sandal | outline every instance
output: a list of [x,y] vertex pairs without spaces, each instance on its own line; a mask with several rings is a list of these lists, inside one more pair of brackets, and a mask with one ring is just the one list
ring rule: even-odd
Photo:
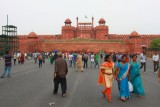
[[126,99],[122,97],[121,99],[120,97],[121,101],[125,102],[126,100]]
[[144,96],[140,95],[137,96],[140,98],[144,98]]
[[112,101],[110,100],[107,101],[110,103],[112,103]]

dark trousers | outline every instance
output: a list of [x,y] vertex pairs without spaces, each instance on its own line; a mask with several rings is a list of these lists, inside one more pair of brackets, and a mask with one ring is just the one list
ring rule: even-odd
[[66,78],[62,78],[58,77],[59,78],[55,78],[54,81],[54,94],[56,94],[58,92],[59,84],[61,84],[61,88],[62,94],[65,94],[67,89],[67,85]]
[[140,68],[141,70],[144,66],[144,72],[146,72],[146,62],[141,62],[141,66]]
[[76,66],[76,60],[73,60],[74,69]]
[[16,65],[16,59],[14,59],[14,65]]
[[39,68],[42,67],[42,60],[39,60]]
[[118,62],[121,62],[121,60],[118,60]]
[[153,62],[154,66],[154,72],[156,72],[159,68],[159,61],[155,61]]
[[84,66],[82,67],[87,68],[88,66],[87,64],[88,60],[84,60]]
[[116,59],[113,59],[113,62],[116,63]]
[[99,69],[99,62],[97,61],[95,61],[95,69],[97,65]]

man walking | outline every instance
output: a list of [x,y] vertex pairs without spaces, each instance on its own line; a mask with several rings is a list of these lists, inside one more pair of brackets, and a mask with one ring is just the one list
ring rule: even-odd
[[147,61],[146,55],[144,50],[143,53],[140,54],[140,59],[141,65],[140,69],[142,69],[144,66],[144,72],[146,72],[146,59]]
[[53,57],[53,61],[55,61],[57,58],[58,57],[57,52],[55,52]]
[[93,65],[94,66],[95,61],[94,58],[95,60],[94,56],[95,57],[93,53],[91,53],[91,59],[90,57],[91,63],[91,69]]
[[88,57],[87,53],[85,53],[83,59],[84,62],[84,66],[82,67],[87,68],[88,67],[88,63],[87,65],[88,61]]
[[66,76],[68,72],[68,68],[66,60],[62,58],[62,54],[60,51],[58,54],[58,58],[55,60],[55,64],[54,79],[54,89],[53,94],[57,94],[58,90],[59,84],[61,84],[62,96],[63,97],[67,96],[66,95],[67,85],[66,79]]
[[152,56],[154,68],[154,71],[156,74],[159,67],[159,56],[156,51],[155,53],[154,51],[154,55]]
[[95,57],[94,61],[95,59],[95,69],[97,65],[99,69],[99,57],[98,53],[96,53],[94,59]]
[[45,63],[45,56],[46,58],[45,53],[43,50],[42,55],[42,62]]
[[116,54],[114,51],[112,58],[114,63],[116,63],[117,59]]
[[72,67],[73,60],[73,56],[71,52],[69,55],[69,60],[68,58],[69,62],[69,67]]
[[43,67],[42,66],[42,54],[40,53],[38,57],[39,63],[39,68]]
[[12,58],[10,54],[9,55],[9,51],[6,51],[6,55],[4,57],[5,65],[4,70],[2,74],[1,78],[4,78],[5,75],[7,70],[8,70],[8,76],[7,76],[9,79],[10,75],[12,64],[11,58]]
[[38,53],[36,52],[33,54],[35,63],[37,63],[37,61]]
[[14,59],[14,65],[16,65],[17,54],[15,52],[13,57]]
[[73,59],[74,69],[76,66],[77,55],[76,51],[73,55]]
[[118,62],[121,62],[122,56],[123,55],[119,52],[117,55],[117,58]]

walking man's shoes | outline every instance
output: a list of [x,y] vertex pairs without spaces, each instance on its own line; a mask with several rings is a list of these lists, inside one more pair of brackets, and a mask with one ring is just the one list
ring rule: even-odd
[[66,94],[62,94],[62,97],[66,97]]
[[58,92],[54,92],[53,90],[53,94],[56,95],[57,93]]
[[0,78],[4,78],[4,76],[1,76]]

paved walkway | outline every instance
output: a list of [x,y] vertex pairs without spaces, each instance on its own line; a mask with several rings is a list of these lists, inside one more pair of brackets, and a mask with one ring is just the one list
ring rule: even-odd
[[[157,76],[153,71],[153,66],[151,61],[147,62],[147,73],[142,73],[142,77],[146,94],[147,95],[143,98],[139,98],[135,95],[131,95],[131,99],[124,103],[119,100],[118,97],[118,89],[116,81],[115,81],[113,85],[112,96],[112,103],[110,104],[103,98],[101,92],[103,88],[102,86],[98,86],[97,83],[98,73],[98,69],[93,69],[89,68],[84,71],[83,73],[79,72],[75,72],[75,68],[69,68],[69,73],[67,77],[68,89],[66,98],[62,98],[60,92],[61,91],[59,88],[59,93],[58,95],[54,95],[52,94],[53,90],[53,84],[52,80],[53,76],[53,71],[54,69],[52,64],[51,66],[48,60],[47,60],[45,64],[44,63],[42,68],[38,68],[38,64],[34,64],[32,59],[31,61],[26,61],[24,65],[19,65],[13,66],[12,71],[12,76],[13,77],[9,78],[0,79],[0,107],[158,107],[160,99],[160,85],[157,80]],[[3,68],[3,62],[4,61],[0,60],[0,73],[2,72]]]

